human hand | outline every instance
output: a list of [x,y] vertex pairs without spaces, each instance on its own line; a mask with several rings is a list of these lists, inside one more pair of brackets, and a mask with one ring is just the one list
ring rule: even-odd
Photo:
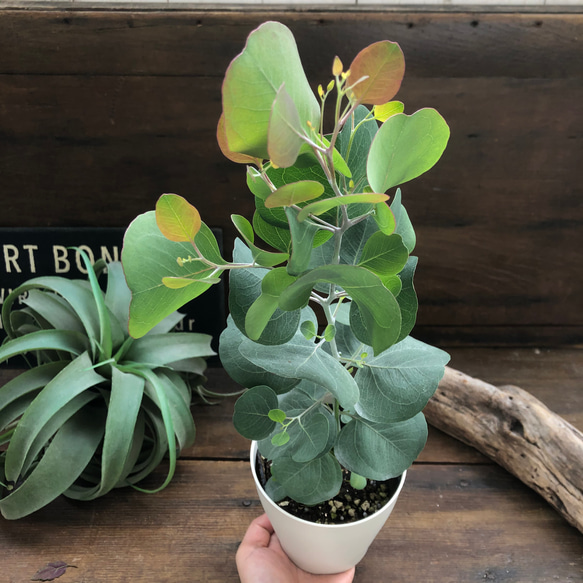
[[236,561],[241,583],[350,583],[354,580],[355,567],[345,572],[331,575],[314,575],[306,572],[297,567],[287,556],[283,550],[271,524],[267,516],[263,514],[251,523],[239,548],[236,555]]

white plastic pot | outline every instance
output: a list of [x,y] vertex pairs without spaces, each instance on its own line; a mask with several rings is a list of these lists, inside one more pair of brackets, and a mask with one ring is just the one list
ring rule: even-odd
[[261,503],[272,524],[284,550],[293,562],[303,570],[316,574],[329,574],[343,572],[356,565],[365,555],[369,547],[392,512],[405,480],[406,472],[402,474],[397,490],[388,502],[378,511],[364,519],[351,523],[336,525],[318,524],[295,517],[280,507],[268,497],[257,477],[256,466],[257,444],[253,441],[250,452],[250,461],[253,476]]

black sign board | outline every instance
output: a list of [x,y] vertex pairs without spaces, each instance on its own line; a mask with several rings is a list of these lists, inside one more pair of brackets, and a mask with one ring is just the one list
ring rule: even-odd
[[[79,252],[72,248],[82,248],[93,261],[103,259],[108,262],[120,260],[125,229],[121,228],[0,228],[0,306],[12,290],[31,278],[50,275],[56,275],[73,279],[86,279],[86,271]],[[203,332],[213,336],[213,347],[217,350],[218,337],[224,326],[224,289],[222,283],[213,286],[205,293],[189,303],[179,311],[185,315],[178,328],[183,331]],[[212,229],[221,247],[222,233],[220,229]],[[0,342],[4,341],[5,335],[0,319]]]

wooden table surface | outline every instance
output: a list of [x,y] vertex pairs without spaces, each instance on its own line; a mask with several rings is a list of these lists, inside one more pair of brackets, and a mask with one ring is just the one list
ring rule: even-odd
[[[30,580],[38,569],[50,561],[64,561],[75,566],[58,579],[59,583],[89,583],[238,582],[234,555],[249,522],[261,512],[247,461],[249,443],[235,432],[231,424],[232,398],[215,407],[196,405],[197,443],[181,457],[175,478],[167,489],[152,496],[124,488],[93,502],[79,502],[61,498],[48,507],[20,521],[0,521],[1,583],[22,583]],[[570,526],[537,495],[512,476],[470,448],[433,429],[425,449],[411,470],[394,512],[356,571],[356,583],[466,583],[488,581],[521,583],[556,582],[573,583],[583,581],[583,534]],[[532,393],[578,428],[583,430],[583,349],[530,349],[458,348],[451,350],[453,367],[494,384],[516,384]],[[208,387],[227,391],[234,386],[222,369],[210,369]],[[1,370],[0,383],[8,379],[13,373]]]

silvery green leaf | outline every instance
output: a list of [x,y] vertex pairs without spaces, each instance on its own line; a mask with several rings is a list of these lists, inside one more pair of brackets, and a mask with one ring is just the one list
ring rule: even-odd
[[287,393],[300,381],[296,379],[283,377],[258,366],[242,355],[239,349],[244,344],[253,344],[235,325],[230,315],[227,320],[227,328],[222,332],[219,342],[219,353],[222,366],[233,380],[242,386],[248,388],[259,385],[266,385],[270,387],[277,393]]
[[[229,298],[229,310],[235,324],[245,334],[245,320],[247,312],[261,294],[261,283],[268,270],[261,268],[232,269],[229,278],[230,287]],[[284,311],[278,308],[274,312],[257,341],[261,344],[276,345],[282,344],[290,340],[297,331],[300,321],[300,310]],[[253,260],[251,251],[237,238],[233,255],[234,263],[251,263]]]
[[393,423],[379,423],[357,418],[343,427],[339,435],[334,449],[334,453],[340,464],[349,470],[367,478],[375,480],[384,480],[401,475],[412,464],[424,447],[427,437],[427,425],[423,414],[419,413],[414,417],[405,421]]
[[356,407],[357,413],[367,419],[385,423],[405,420],[411,418],[423,409],[435,391],[444,373],[444,368],[450,358],[446,352],[409,337],[377,356],[367,359],[355,375],[355,379],[360,389],[360,400]]
[[287,458],[282,458],[274,460],[271,468],[274,478],[281,484],[288,496],[300,503],[308,505],[314,505],[332,498],[339,492],[342,482],[342,471],[340,465],[331,453],[302,464]]
[[[249,361],[267,371],[286,378],[298,380],[305,379],[313,382],[327,389],[338,400],[342,407],[347,408],[353,407],[358,400],[358,388],[352,377],[339,362],[316,345],[306,340],[299,332],[290,342],[286,343],[285,348],[278,346],[267,346],[251,343],[242,343],[239,348],[240,353]],[[281,359],[283,349],[286,357]]]
[[233,417],[233,422],[236,430],[244,437],[255,440],[263,439],[271,433],[276,423],[270,419],[269,412],[278,406],[277,396],[273,390],[266,386],[258,386],[247,390],[236,402]]
[[413,281],[415,271],[418,261],[418,257],[410,256],[404,268],[399,275],[402,283],[402,289],[396,298],[401,310],[401,317],[402,319],[401,330],[398,341],[399,342],[408,336],[413,329],[416,321],[418,302]]
[[401,204],[401,190],[400,188],[396,190],[393,201],[390,206],[395,218],[396,226],[395,233],[401,236],[404,244],[410,254],[414,250],[416,243],[416,237],[414,229],[405,207]]

